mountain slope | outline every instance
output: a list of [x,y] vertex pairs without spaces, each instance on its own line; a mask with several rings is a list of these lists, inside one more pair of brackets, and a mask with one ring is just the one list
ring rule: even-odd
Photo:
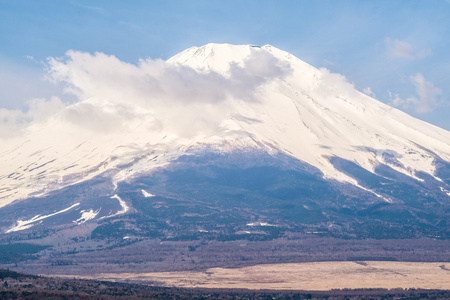
[[[178,134],[142,129],[149,122],[130,122],[126,128],[104,136],[67,123],[59,115],[47,123],[29,129],[22,141],[11,143],[1,155],[3,164],[1,178],[4,187],[0,195],[3,205],[36,192],[41,193],[63,186],[88,179],[107,170],[114,170],[128,164],[139,165],[135,160],[144,159],[143,171],[167,163],[170,159],[158,160],[158,153],[172,153],[171,159],[178,156],[187,148],[197,144],[223,143],[227,141],[237,145],[231,147],[242,147],[260,145],[287,153],[320,169],[326,177],[358,184],[355,180],[338,171],[329,161],[329,157],[335,156],[353,161],[372,173],[379,163],[387,164],[394,169],[414,178],[416,172],[424,172],[436,177],[435,161],[438,157],[449,162],[450,136],[448,132],[412,118],[397,110],[382,104],[354,90],[337,75],[313,68],[289,54],[272,47],[240,46],[209,44],[199,48],[193,47],[171,58],[167,63],[189,67],[199,72],[210,74],[216,72],[232,82],[240,80],[237,84],[260,83],[253,94],[230,95],[224,101],[229,107],[225,114],[219,114],[216,125],[221,127],[219,132],[204,134],[201,126],[196,135],[187,140]],[[92,97],[74,105],[95,109],[105,107],[104,101]],[[122,172],[115,181],[131,176],[134,172]],[[267,79],[274,73],[280,77]],[[247,74],[237,76],[243,69]]]
[[[316,69],[287,53],[268,45],[261,47],[248,45],[210,44],[188,49],[166,61],[143,61],[137,66],[122,63],[115,58],[99,54],[70,53],[68,60],[53,63],[53,75],[68,84],[80,100],[64,109],[45,122],[32,125],[19,137],[6,141],[0,156],[0,203],[3,213],[8,215],[0,225],[5,233],[33,230],[56,218],[61,219],[53,224],[78,225],[85,222],[96,224],[138,212],[145,216],[149,208],[138,201],[148,198],[145,193],[158,196],[165,207],[173,208],[167,201],[179,208],[174,214],[183,214],[183,209],[205,210],[208,219],[229,209],[230,216],[236,213],[230,203],[247,209],[254,221],[269,219],[289,227],[312,222],[323,228],[340,221],[340,228],[370,219],[371,212],[378,223],[386,225],[411,220],[413,229],[425,225],[419,236],[441,235],[448,231],[447,223],[450,194],[450,133],[409,116],[357,91],[339,75]],[[146,215],[161,220],[176,218],[169,211],[162,215]],[[249,215],[245,214],[233,221],[246,225]],[[104,62],[108,69],[99,71],[93,67]],[[391,218],[397,211],[405,218],[396,221]],[[260,172],[273,174],[260,179]],[[218,199],[211,204],[208,199],[212,195]],[[309,215],[315,217],[308,221],[301,219]],[[370,233],[363,232],[355,235],[366,236]],[[232,178],[242,178],[235,183]]]

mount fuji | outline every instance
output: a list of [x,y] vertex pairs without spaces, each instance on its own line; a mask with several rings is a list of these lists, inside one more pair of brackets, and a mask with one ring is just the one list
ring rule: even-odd
[[76,101],[60,109],[49,117],[29,124],[12,137],[4,138],[0,155],[0,237],[2,243],[28,243],[46,248],[39,257],[47,259],[119,247],[136,247],[150,241],[271,241],[301,235],[342,239],[419,239],[448,240],[450,232],[450,132],[416,119],[358,91],[340,75],[317,69],[288,53],[271,46],[208,44],[201,47],[191,47],[166,61],[146,59],[134,65],[101,53],[91,54],[69,51],[66,58],[50,60],[50,76],[65,85]]

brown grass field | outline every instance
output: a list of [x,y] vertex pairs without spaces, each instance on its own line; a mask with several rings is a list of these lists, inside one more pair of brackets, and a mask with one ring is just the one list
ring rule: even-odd
[[403,288],[450,290],[450,263],[436,262],[410,262],[363,261],[359,262],[321,262],[274,264],[265,264],[239,268],[212,268],[202,272],[183,271],[179,272],[120,273],[103,273],[79,277],[83,278],[116,281],[122,281],[143,283],[150,282],[160,282],[163,286],[174,287],[229,288],[288,290],[299,290],[322,291],[337,289],[382,288],[388,289]]

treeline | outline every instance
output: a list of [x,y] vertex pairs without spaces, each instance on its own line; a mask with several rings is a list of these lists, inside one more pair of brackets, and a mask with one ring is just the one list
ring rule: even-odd
[[24,274],[8,270],[0,269],[0,299],[175,299],[179,300],[188,299],[231,299],[235,300],[246,299],[266,300],[271,299],[289,300],[300,299],[414,299],[450,299],[450,290],[440,290],[398,289],[391,290],[383,289],[370,289],[318,291],[284,291],[262,290],[228,289],[172,288],[144,285],[114,282],[74,279],[51,278]]

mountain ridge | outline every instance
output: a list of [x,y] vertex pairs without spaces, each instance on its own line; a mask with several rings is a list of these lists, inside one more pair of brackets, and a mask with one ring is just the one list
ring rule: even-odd
[[[100,146],[95,140],[104,139],[100,144],[111,143],[95,154],[101,158],[87,163],[82,169],[93,168],[92,174],[98,175],[100,169],[107,170],[109,165],[115,168],[112,162],[122,155],[130,155],[133,148],[142,149],[140,153],[151,152],[162,145],[162,151],[172,151],[163,148],[191,147],[196,144],[213,144],[235,139],[234,134],[241,140],[250,139],[282,151],[319,168],[326,177],[358,184],[352,179],[338,171],[331,165],[326,157],[337,156],[353,160],[372,173],[377,163],[384,163],[383,153],[391,154],[400,163],[390,164],[396,170],[414,178],[415,170],[435,176],[432,151],[447,162],[450,158],[450,136],[449,132],[412,118],[399,111],[358,92],[339,75],[316,69],[285,52],[268,45],[260,47],[250,45],[238,46],[227,44],[208,44],[202,47],[192,47],[169,59],[166,64],[190,68],[196,72],[211,74],[225,74],[223,80],[242,85],[246,81],[255,81],[249,88],[254,93],[225,95],[226,99],[199,104],[219,107],[213,108],[206,107],[205,115],[211,109],[213,113],[223,105],[228,114],[218,114],[219,120],[212,124],[221,128],[217,132],[201,134],[207,124],[201,124],[192,142],[169,132],[139,130],[146,122],[131,124],[134,129],[114,132],[115,136],[109,136],[106,140],[94,132],[84,132],[78,125],[68,124],[58,116],[46,127],[32,134],[39,140],[28,152],[30,157],[47,151],[45,164],[53,165],[62,149],[56,149],[56,153],[49,153],[48,148],[55,148],[53,138],[62,139],[67,143],[67,134],[80,144],[72,144],[72,153],[88,144],[92,144],[91,148],[86,147],[80,158],[86,157],[86,152],[93,151]],[[57,187],[68,178],[79,176],[76,172],[64,172],[77,167],[76,162],[81,160],[74,156],[74,163],[53,172],[55,179],[45,180],[48,176],[36,173],[37,178],[46,181],[46,185],[53,183]],[[43,165],[37,164],[32,168],[3,167],[2,181],[6,181],[5,186],[9,186],[8,178],[14,177],[13,185],[29,172],[43,169]],[[96,99],[91,97],[65,109],[70,110],[85,104],[86,109],[76,112],[80,114],[88,110],[103,109]],[[2,155],[3,165],[25,147],[19,146],[16,150]],[[127,152],[107,155],[111,149],[128,148]],[[233,67],[238,74],[244,70],[249,74],[243,76],[232,75]],[[114,142],[128,137],[132,144]],[[202,116],[197,114],[193,120],[201,120]],[[71,149],[64,149],[67,155],[71,155]],[[0,195],[0,197],[15,200],[10,196]],[[389,114],[386,118],[379,118],[380,114]],[[28,143],[33,143],[33,135],[29,137]],[[175,150],[174,157],[181,155]],[[39,185],[36,181],[31,180],[33,185]],[[31,189],[31,193],[37,193],[36,189]],[[327,86],[335,81],[335,86]],[[243,144],[253,144],[252,140]],[[59,128],[65,128],[65,134]],[[169,163],[170,159],[161,163]],[[168,136],[171,141],[166,143]],[[42,155],[38,160],[44,160]]]
[[[2,164],[0,206],[22,207],[20,201],[40,203],[46,199],[53,201],[59,197],[68,199],[37,213],[30,211],[2,224],[4,233],[33,229],[35,225],[60,215],[71,214],[71,222],[103,222],[104,218],[126,215],[137,210],[133,205],[133,184],[143,178],[171,187],[173,191],[157,188],[154,183],[144,183],[139,190],[186,206],[185,199],[195,200],[194,194],[205,197],[201,192],[195,192],[186,186],[177,191],[171,180],[189,185],[182,173],[211,182],[206,173],[188,170],[222,163],[208,171],[218,178],[231,181],[230,186],[213,181],[212,185],[230,194],[235,183],[229,176],[231,166],[225,167],[229,155],[238,176],[259,176],[256,170],[270,170],[286,179],[292,187],[273,176],[273,192],[260,185],[257,190],[238,185],[237,191],[247,190],[242,197],[261,198],[273,209],[268,199],[284,207],[279,201],[300,201],[306,201],[317,208],[317,220],[332,222],[332,217],[323,218],[319,212],[330,215],[329,206],[338,211],[350,205],[356,214],[372,205],[393,205],[411,214],[408,218],[418,218],[416,211],[426,211],[427,204],[440,219],[444,218],[450,195],[450,132],[422,122],[355,90],[342,76],[323,69],[316,69],[288,53],[269,45],[258,47],[251,45],[209,44],[202,47],[192,47],[171,58],[167,62],[146,60],[137,65],[125,64],[110,56],[71,52],[68,61],[54,62],[53,73],[79,92],[80,101],[65,108],[47,122],[32,126],[18,144],[0,154]],[[82,186],[90,186],[95,191],[98,184],[99,194],[87,192],[85,198],[71,195]],[[118,71],[109,75],[94,68],[103,63]],[[108,77],[116,75],[124,81],[123,86],[111,86]],[[325,189],[327,194],[321,195],[308,189]],[[271,217],[281,221],[286,214],[282,212]],[[324,199],[328,206],[320,205],[320,198],[325,195],[331,199]],[[105,119],[111,128],[98,128]],[[198,179],[199,188],[211,189]],[[161,174],[167,181],[162,181],[151,174]],[[284,170],[282,166],[287,160],[291,167]],[[115,118],[120,125],[115,126],[109,118]],[[172,80],[174,85],[163,85],[166,80]],[[257,164],[244,163],[246,159],[254,160]],[[214,154],[218,162],[206,158]],[[299,215],[305,214],[300,204]],[[95,122],[83,118],[84,113]],[[343,221],[349,216],[338,215]],[[292,176],[300,181],[289,181]],[[305,191],[302,183],[310,187]],[[248,209],[256,209],[252,203]],[[168,88],[179,88],[175,92]]]

